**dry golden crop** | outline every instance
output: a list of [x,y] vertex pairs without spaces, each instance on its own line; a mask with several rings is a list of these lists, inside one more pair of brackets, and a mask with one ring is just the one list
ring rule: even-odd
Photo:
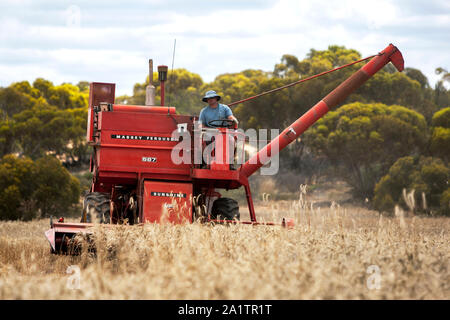
[[[97,256],[93,256],[87,252],[75,257],[51,255],[43,231],[48,228],[48,219],[29,222],[0,222],[0,299],[305,299],[450,299],[449,245],[449,218],[402,217],[387,218],[363,209],[338,207],[315,209],[298,203],[266,202],[260,205],[257,212],[267,212],[266,217],[283,214],[296,218],[296,227],[292,229],[277,227],[238,225],[227,226],[177,225],[118,226],[111,229],[96,227]],[[80,270],[79,290],[70,285],[73,274],[67,274],[67,268],[72,265],[78,266]]]

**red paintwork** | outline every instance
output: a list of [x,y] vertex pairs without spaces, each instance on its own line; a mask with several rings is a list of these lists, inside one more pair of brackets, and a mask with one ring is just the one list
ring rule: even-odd
[[172,224],[188,223],[192,222],[192,183],[183,183],[152,181],[144,181],[144,188],[143,221],[151,223],[174,223]]
[[86,137],[88,142],[94,142],[93,133],[94,125],[94,112],[93,110],[94,106],[99,106],[101,102],[114,103],[115,95],[115,84],[94,82],[90,84],[90,91],[88,112],[87,133]]
[[50,229],[45,232],[46,237],[50,244],[52,249],[55,250],[60,246],[63,235],[70,237],[77,233],[82,232],[90,233],[89,228],[93,227],[93,224],[87,223],[64,223],[58,222],[60,223],[53,223]]
[[245,139],[245,135],[242,132],[234,131],[236,128],[235,126],[233,131],[225,128],[218,128],[218,133],[215,137],[214,157],[211,161],[209,169],[217,171],[225,171],[229,172],[231,162],[228,155],[230,154],[234,154],[234,150],[230,149],[236,149],[236,153],[242,153],[244,152],[243,148],[238,148],[237,143],[238,138]]
[[162,106],[148,106],[126,105],[119,105],[115,104],[113,106],[112,105],[113,111],[126,112],[150,113],[169,114],[176,114],[176,110],[174,107]]
[[229,145],[228,142],[228,136],[226,133],[227,130],[224,127],[219,129],[222,134],[216,136],[215,142],[214,157],[211,162],[210,169],[220,171],[229,171],[229,167],[230,163],[228,160]]
[[404,63],[403,58],[401,52],[393,45],[391,44],[387,47],[378,55],[372,59],[365,65],[361,69],[364,71],[370,76],[372,76],[387,64],[387,63],[392,62],[399,72],[403,71],[404,67]]
[[99,138],[95,154],[96,173],[98,173],[94,190],[95,192],[100,183],[107,183],[101,177],[113,177],[112,183],[123,184],[137,183],[138,175],[143,173],[164,175],[167,180],[172,175],[183,176],[186,181],[190,180],[190,164],[176,165],[171,160],[171,151],[177,145],[179,141],[172,141],[172,132],[177,129],[177,123],[187,123],[191,126],[191,117],[187,116],[133,112],[123,112],[113,111],[111,112],[99,112],[98,119]]

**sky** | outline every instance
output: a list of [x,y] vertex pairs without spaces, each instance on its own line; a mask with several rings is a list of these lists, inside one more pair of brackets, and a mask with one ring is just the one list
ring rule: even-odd
[[238,72],[249,68],[271,71],[284,54],[292,54],[303,60],[311,48],[324,51],[330,45],[335,44],[358,50],[364,57],[377,53],[393,42],[402,52],[405,60],[405,66],[419,69],[427,76],[432,87],[440,77],[433,72],[438,66],[450,70],[450,0],[381,0],[373,1],[351,0],[328,1],[276,0],[219,0],[215,1],[185,0],[116,1],[94,0],[73,1],[63,0],[0,0],[0,86],[7,86],[12,82],[26,80],[31,82],[39,76],[59,84],[65,82],[77,83],[81,80],[116,83],[116,95],[132,94],[133,84],[144,81],[148,71],[148,59],[152,57],[155,66],[163,64],[171,68],[175,38],[176,42],[174,68],[184,68],[200,75],[207,83],[220,74]]

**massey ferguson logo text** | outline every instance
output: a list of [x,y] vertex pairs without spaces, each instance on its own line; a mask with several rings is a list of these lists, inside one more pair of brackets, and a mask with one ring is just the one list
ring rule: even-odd
[[181,193],[163,192],[153,192],[152,190],[151,195],[151,196],[168,197],[182,198],[186,198],[186,194],[185,193]]
[[150,136],[130,135],[112,134],[111,137],[113,139],[119,139],[132,140],[151,141],[178,141],[178,139],[176,138],[168,137]]

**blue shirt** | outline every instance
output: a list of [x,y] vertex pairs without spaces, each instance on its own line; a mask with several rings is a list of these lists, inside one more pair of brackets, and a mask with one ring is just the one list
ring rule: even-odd
[[[208,122],[212,120],[219,120],[228,119],[228,117],[232,115],[232,111],[231,110],[227,105],[221,104],[220,105],[220,102],[216,108],[212,108],[209,106],[204,107],[201,111],[199,116],[199,120],[202,125],[207,126],[208,126]],[[216,125],[220,125],[220,122],[215,122],[214,124]]]

